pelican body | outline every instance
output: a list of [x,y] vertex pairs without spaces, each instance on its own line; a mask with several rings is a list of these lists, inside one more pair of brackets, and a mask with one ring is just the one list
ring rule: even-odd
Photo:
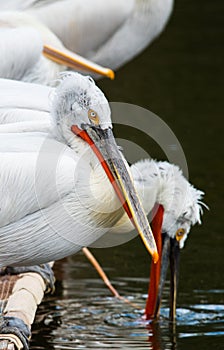
[[[27,123],[23,121],[18,122],[19,128],[15,128],[15,123],[9,123],[7,129],[0,133],[1,140],[0,151],[0,187],[1,191],[0,208],[0,266],[15,265],[34,265],[58,259],[76,252],[85,246],[89,245],[105,233],[122,216],[124,208],[130,219],[137,228],[153,258],[157,261],[157,252],[153,236],[133,185],[127,163],[117,147],[113,137],[109,106],[106,98],[91,78],[75,73],[63,77],[61,82],[56,90],[52,90],[51,101],[50,133],[42,132],[31,127],[36,124],[31,121]],[[27,88],[40,111],[43,115],[49,107],[46,102],[50,97],[48,88],[28,84]],[[7,95],[2,119],[4,128],[7,124],[7,116],[13,111],[8,108],[13,94],[11,89],[11,94]],[[36,100],[33,94],[42,91]],[[30,110],[32,115],[31,102],[26,100]],[[45,102],[40,105],[43,95]],[[19,82],[15,82],[15,86],[21,86]],[[7,84],[3,79],[3,84],[7,88]],[[116,184],[116,178],[121,185]]]

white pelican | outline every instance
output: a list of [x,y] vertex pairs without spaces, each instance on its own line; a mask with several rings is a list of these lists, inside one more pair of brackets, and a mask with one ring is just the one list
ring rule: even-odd
[[[169,259],[170,261],[171,276],[170,293],[170,318],[174,320],[176,313],[176,304],[177,284],[179,261],[179,251],[183,248],[191,227],[197,223],[201,223],[202,205],[206,206],[201,200],[203,196],[203,192],[195,188],[186,180],[178,166],[162,161],[156,161],[147,159],[131,165],[131,171],[136,189],[138,193],[146,213],[152,213],[152,227],[160,258],[157,264],[151,264],[150,283],[145,313],[147,319],[151,319],[156,318],[159,314],[161,300]],[[117,245],[123,243],[135,235],[130,236],[129,232],[133,229],[125,213],[122,218],[113,226],[113,228],[93,244],[94,247],[101,247]]]
[[[152,160],[146,160],[135,163],[131,168],[135,186],[141,199],[143,206],[147,213],[152,211],[154,216],[152,219],[152,227],[160,258],[157,264],[151,265],[150,282],[145,312],[146,318],[150,319],[158,317],[164,283],[165,282],[168,263],[170,260],[170,319],[174,321],[176,314],[176,301],[178,277],[179,259],[180,248],[182,249],[190,231],[191,227],[197,223],[201,224],[202,205],[207,206],[202,202],[203,192],[193,187],[185,178],[179,167],[164,161],[157,162]],[[127,219],[125,220],[126,230],[129,225]],[[123,217],[117,225],[121,224],[124,220]],[[155,198],[153,206],[151,198]]]
[[[152,264],[149,294],[146,310],[146,318],[152,318],[158,316],[163,284],[167,268],[168,256],[170,254],[171,263],[172,281],[171,287],[172,291],[172,297],[171,318],[175,318],[176,300],[176,270],[178,267],[178,257],[179,249],[182,248],[190,230],[191,226],[201,222],[200,219],[203,192],[194,188],[184,177],[181,171],[178,167],[167,162],[158,162],[151,160],[140,161],[131,166],[131,170],[134,181],[135,187],[138,192],[144,208],[147,213],[159,208],[152,222],[154,233],[161,257],[158,264]],[[23,133],[31,131],[35,132],[42,131],[49,132],[51,127],[49,115],[49,103],[47,97],[53,89],[32,84],[32,90],[29,84],[17,82],[0,80],[0,132],[6,132],[10,133],[19,132]],[[111,246],[123,243],[135,235],[128,232],[134,229],[127,215],[123,215],[118,222],[116,222],[111,230],[103,235],[100,239],[95,241],[93,245],[99,247]],[[37,101],[35,96],[40,96]],[[162,264],[162,269],[160,274],[160,268]],[[41,110],[39,106],[43,106]]]
[[[151,43],[163,30],[170,16],[173,6],[173,0],[84,0],[38,0],[10,0],[6,2],[2,0],[0,3],[0,11],[1,9],[0,20],[4,23],[8,23],[12,26],[19,24],[25,26],[29,25],[34,27],[40,31],[45,45],[48,44],[61,48],[62,43],[65,48],[75,52],[99,64],[115,69],[123,65],[134,57]],[[30,56],[28,66],[29,68],[34,60],[34,54],[39,48],[38,57],[40,52],[40,38],[29,29],[30,33],[19,32],[19,30],[17,35],[14,30],[7,39],[8,43],[8,49],[11,54],[11,58],[17,61],[16,65],[19,70],[19,64],[23,63],[25,50]],[[40,78],[37,73],[35,77],[36,81],[44,82],[52,78],[47,79],[44,75]],[[34,81],[34,77],[30,80],[30,72],[24,80]],[[15,54],[15,50],[19,50],[21,57]],[[10,78],[14,78],[9,76],[1,75],[1,77]],[[47,74],[50,75],[49,66]],[[18,38],[13,40],[13,35]]]
[[[128,215],[138,230],[147,248],[155,261],[159,259],[151,230],[131,180],[129,169],[113,138],[109,106],[105,96],[90,77],[85,77],[77,73],[71,73],[62,79],[61,83],[55,92],[52,104],[52,135],[47,136],[44,132],[25,132],[25,127],[13,132],[1,133],[0,156],[0,187],[1,191],[0,204],[0,266],[10,266],[33,265],[55,260],[76,252],[84,246],[88,246],[107,231],[123,214],[123,208],[127,211]],[[27,88],[35,101],[34,94],[41,90],[49,92],[49,88],[36,85],[26,84]],[[16,98],[16,92],[20,93],[18,89],[7,98]],[[46,111],[46,104],[38,108]],[[40,102],[41,95],[38,95],[36,104]],[[22,86],[20,82],[12,82],[18,86]],[[2,80],[6,90],[7,82]],[[50,98],[47,93],[44,99]],[[118,199],[117,195],[122,202],[122,207]],[[115,180],[119,180],[120,188]]]

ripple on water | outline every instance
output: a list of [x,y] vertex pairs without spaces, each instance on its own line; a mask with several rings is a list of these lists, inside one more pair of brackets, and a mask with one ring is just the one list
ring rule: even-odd
[[[139,310],[130,305],[111,297],[92,297],[88,298],[80,296],[76,298],[56,299],[51,299],[40,306],[39,314],[43,311],[44,316],[43,329],[47,326],[48,330],[45,339],[48,345],[42,348],[53,349],[100,349],[108,348],[115,349],[119,348],[126,349],[134,348],[137,349],[154,349],[150,339],[156,337],[166,343],[166,349],[171,349],[169,314],[169,309],[165,307],[161,307],[161,315],[158,323],[159,331],[159,335],[155,332],[155,328],[151,326],[150,322],[143,320],[144,309]],[[224,335],[224,305],[218,304],[194,304],[177,309],[177,314],[176,329],[175,333],[178,339],[194,337],[216,337]],[[130,301],[143,307],[145,302],[144,295],[136,294],[134,297],[130,297]]]
[[179,338],[200,337],[220,337],[224,335],[224,305],[216,304],[194,304],[196,305],[191,305],[187,308],[178,309],[177,314],[177,325],[179,325],[179,331],[178,336]]

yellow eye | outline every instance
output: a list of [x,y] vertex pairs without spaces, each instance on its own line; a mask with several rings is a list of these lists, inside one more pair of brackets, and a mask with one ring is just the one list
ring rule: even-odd
[[88,117],[95,125],[99,125],[99,118],[97,114],[94,110],[90,109],[88,111]]
[[181,228],[177,230],[176,233],[176,239],[178,242],[182,239],[185,234],[185,229]]

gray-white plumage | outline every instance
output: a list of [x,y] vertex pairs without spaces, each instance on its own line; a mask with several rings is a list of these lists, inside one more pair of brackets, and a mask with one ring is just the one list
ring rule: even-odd
[[2,57],[3,63],[0,64],[0,77],[48,84],[63,68],[41,56],[43,44],[49,44],[59,48],[65,47],[99,64],[108,66],[112,69],[116,69],[134,57],[152,42],[163,30],[167,22],[173,7],[173,0],[112,0],[108,1],[100,0],[59,0],[55,1],[11,0],[6,2],[0,0],[0,27],[8,27],[3,32],[1,28],[1,52],[6,53]]

